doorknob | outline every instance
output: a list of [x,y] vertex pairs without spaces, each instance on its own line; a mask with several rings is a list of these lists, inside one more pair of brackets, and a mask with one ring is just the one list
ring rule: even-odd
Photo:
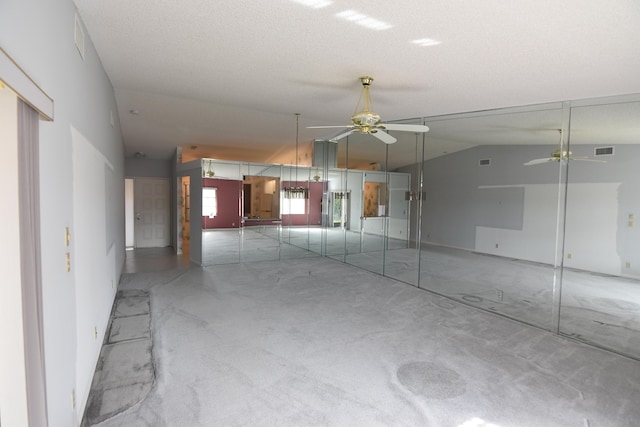
[[141,215],[140,213],[136,213],[136,220],[139,220],[137,221],[141,220]]

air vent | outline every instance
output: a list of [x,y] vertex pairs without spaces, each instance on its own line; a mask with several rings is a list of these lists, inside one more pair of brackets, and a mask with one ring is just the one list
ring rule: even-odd
[[595,148],[595,156],[612,156],[614,153],[614,149],[611,145],[611,147],[603,147]]
[[491,159],[480,159],[479,162],[479,166],[487,166],[491,165]]
[[85,36],[84,31],[79,17],[76,13],[75,18],[74,41],[82,59],[84,59],[85,43]]

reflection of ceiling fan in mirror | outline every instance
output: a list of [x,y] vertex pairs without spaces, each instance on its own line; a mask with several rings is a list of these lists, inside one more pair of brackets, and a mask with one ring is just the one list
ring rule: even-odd
[[571,151],[562,148],[562,129],[557,129],[560,135],[559,148],[555,150],[551,153],[551,157],[545,158],[534,159],[524,163],[525,166],[541,164],[551,162],[557,162],[570,160],[595,162],[604,163],[607,161],[591,159],[585,157],[581,157],[577,158],[572,155]]
[[[385,132],[389,130],[406,132],[423,133],[429,130],[428,126],[421,125],[380,123],[381,119],[380,115],[371,110],[371,103],[369,91],[369,87],[374,78],[367,76],[362,76],[360,79],[362,83],[362,88],[359,100],[354,114],[351,118],[352,124],[343,126],[312,126],[308,128],[347,128],[347,130],[330,139],[331,142],[335,142],[353,133],[358,132],[364,134],[370,134],[387,144],[391,144],[397,141],[394,137]],[[362,109],[359,109],[362,102]]]

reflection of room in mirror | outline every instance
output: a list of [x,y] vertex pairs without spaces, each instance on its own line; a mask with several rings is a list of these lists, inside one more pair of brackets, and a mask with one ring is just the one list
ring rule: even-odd
[[279,219],[280,215],[280,198],[277,190],[280,188],[280,178],[261,176],[250,176],[246,175],[243,180],[244,200],[244,216],[251,219]]
[[[418,286],[467,304],[640,359],[640,334],[636,309],[640,304],[640,237],[636,222],[640,191],[637,175],[640,148],[639,101],[613,99],[544,104],[527,107],[451,115],[425,119],[431,130],[425,141],[399,134],[397,143],[386,147],[369,143],[365,138],[353,137],[337,146],[338,164],[362,165],[360,169],[308,168],[281,167],[279,178],[280,200],[288,206],[280,208],[281,228],[255,228],[262,238],[248,240],[257,244],[263,238],[280,239],[277,251],[282,255],[289,248],[321,253],[341,261]],[[600,158],[606,162],[575,161],[550,162],[524,167],[526,161],[547,156],[558,147],[558,129],[563,129],[563,142],[575,158]],[[271,184],[264,182],[260,188],[244,189],[251,202],[244,216],[261,215],[252,206]],[[285,194],[284,187],[307,189],[310,197],[299,204]],[[322,176],[315,191],[313,175]],[[254,169],[262,172],[268,167],[262,164]],[[315,217],[311,220],[311,198]]]

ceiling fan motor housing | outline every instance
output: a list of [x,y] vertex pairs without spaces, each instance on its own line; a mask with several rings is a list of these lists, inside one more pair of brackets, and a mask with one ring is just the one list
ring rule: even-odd
[[562,160],[564,160],[571,157],[572,153],[568,150],[564,150],[556,149],[551,155],[553,159]]
[[358,127],[361,132],[365,133],[369,133],[380,123],[381,117],[377,113],[364,110],[355,114],[351,118],[353,124]]

